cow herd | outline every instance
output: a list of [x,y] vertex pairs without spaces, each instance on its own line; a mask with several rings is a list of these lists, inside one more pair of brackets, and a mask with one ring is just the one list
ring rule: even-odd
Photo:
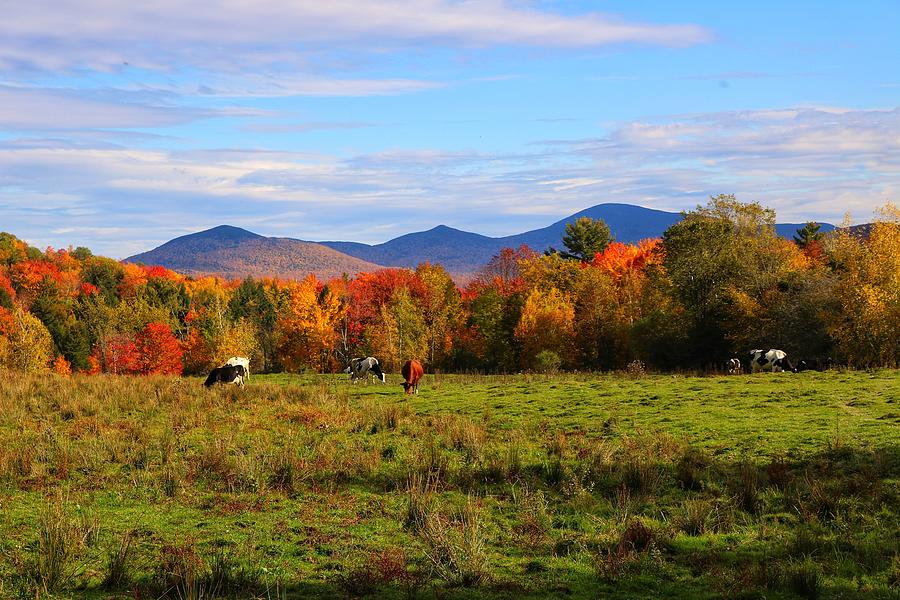
[[739,374],[745,371],[756,373],[765,371],[776,372],[791,372],[795,373],[809,370],[824,371],[834,367],[834,361],[830,358],[807,358],[801,359],[795,364],[790,361],[785,351],[778,349],[754,349],[749,352],[749,358],[746,362],[748,369],[739,358],[731,358],[726,364],[726,371],[730,374]]
[[[245,379],[250,377],[250,363],[249,358],[236,356],[228,359],[222,366],[212,369],[204,383],[207,388],[211,387],[217,383],[235,384],[242,387]],[[381,369],[379,361],[374,357],[369,356],[364,358],[354,358],[343,372],[350,376],[350,381],[355,384],[362,380],[368,384],[371,378],[379,380],[382,384],[386,383],[386,375]],[[418,385],[424,373],[423,365],[417,360],[413,359],[405,362],[401,368],[401,373],[404,379],[403,386],[406,394],[413,393],[418,394]]]
[[[795,364],[790,361],[785,351],[778,349],[754,349],[749,352],[749,357],[745,362],[737,358],[730,358],[725,365],[725,372],[734,375],[748,371],[754,373],[767,371],[774,372],[797,372],[809,370],[823,371],[834,367],[834,361],[830,358],[802,358]],[[250,376],[250,358],[234,356],[228,359],[223,365],[212,370],[205,381],[203,386],[210,387],[217,383],[228,383],[243,386],[244,380]],[[368,384],[371,380],[386,383],[386,376],[377,358],[370,357],[353,358],[343,373],[349,375],[350,381],[353,385],[363,380]],[[418,385],[424,373],[423,365],[417,360],[413,359],[405,362],[400,369],[404,381],[402,385],[406,394],[418,394]]]

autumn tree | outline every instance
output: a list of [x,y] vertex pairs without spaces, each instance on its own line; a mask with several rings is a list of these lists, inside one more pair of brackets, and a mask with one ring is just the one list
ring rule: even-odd
[[408,288],[402,287],[396,290],[390,301],[380,307],[378,323],[371,335],[373,345],[389,370],[398,371],[405,360],[414,358],[424,360],[428,355],[429,333],[421,307]]
[[287,302],[278,320],[279,349],[285,368],[294,371],[300,370],[305,367],[320,371],[326,371],[333,368],[333,350],[338,337],[337,329],[342,317],[342,306],[339,298],[322,286],[314,276],[310,276],[302,282],[290,282],[286,284],[285,289],[288,295]]
[[165,323],[148,323],[135,337],[134,342],[138,365],[137,371],[142,374],[178,375],[182,374],[182,351],[180,343],[173,333],[171,327]]
[[441,266],[424,263],[417,267],[416,274],[423,284],[424,292],[421,305],[427,340],[427,361],[432,365],[444,363],[452,347],[452,331],[462,322],[462,310],[460,294],[454,282]]
[[839,282],[835,293],[842,309],[832,314],[828,327],[838,346],[852,364],[860,366],[895,365],[900,364],[900,209],[892,203],[881,208],[866,240],[853,235],[848,228],[843,228],[830,240],[829,251]]
[[12,313],[13,321],[7,340],[4,364],[7,368],[24,373],[39,373],[48,371],[53,357],[53,345],[52,338],[48,330],[38,318],[17,306]]
[[535,358],[541,351],[551,351],[560,357],[564,364],[571,364],[573,354],[574,328],[574,308],[569,298],[554,287],[545,291],[538,289],[532,290],[525,301],[519,322],[515,329],[515,335],[522,347],[522,365],[526,368],[533,364]]
[[256,339],[254,346],[258,348],[261,362],[259,371],[271,371],[277,369],[279,364],[277,359],[276,344],[276,326],[278,318],[276,303],[280,296],[277,285],[274,281],[267,282],[246,278],[233,291],[228,307],[230,318],[235,322],[243,320],[252,331]]

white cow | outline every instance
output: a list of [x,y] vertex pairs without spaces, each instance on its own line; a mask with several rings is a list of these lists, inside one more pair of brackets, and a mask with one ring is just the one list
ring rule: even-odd
[[223,366],[237,366],[239,365],[244,367],[244,377],[249,379],[250,373],[250,358],[234,356],[229,358]]
[[742,373],[742,366],[740,360],[737,358],[731,358],[726,364],[728,373],[733,375]]

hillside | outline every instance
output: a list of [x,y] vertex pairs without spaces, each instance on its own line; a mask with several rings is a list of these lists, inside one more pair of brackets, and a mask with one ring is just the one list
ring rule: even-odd
[[355,258],[319,244],[287,238],[269,238],[236,227],[224,225],[204,231],[176,238],[150,251],[128,257],[124,262],[131,262],[158,265],[189,275],[210,274],[228,278],[243,278],[247,276],[301,279],[312,273],[321,279],[338,277],[345,273],[350,275],[380,269],[380,265]]

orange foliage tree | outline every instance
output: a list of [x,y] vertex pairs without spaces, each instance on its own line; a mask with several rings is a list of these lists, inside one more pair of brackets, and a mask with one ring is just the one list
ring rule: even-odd
[[338,338],[338,328],[342,318],[344,309],[338,296],[322,286],[312,274],[302,282],[288,282],[285,286],[287,301],[280,315],[277,326],[279,333],[279,347],[285,367],[294,371],[307,367],[322,371],[334,368],[332,351]]

